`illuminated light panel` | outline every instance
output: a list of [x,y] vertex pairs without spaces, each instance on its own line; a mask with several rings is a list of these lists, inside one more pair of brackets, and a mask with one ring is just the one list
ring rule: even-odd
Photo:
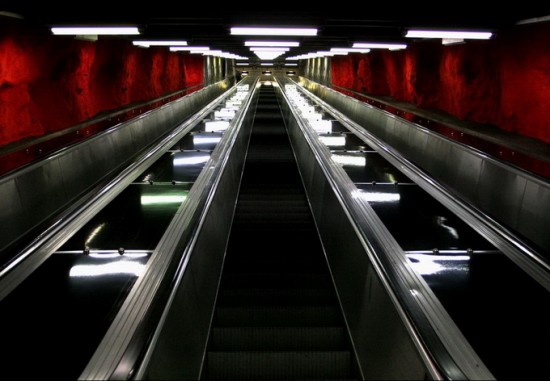
[[406,44],[386,43],[354,43],[352,48],[369,49],[390,49],[395,50],[404,49],[408,46]]
[[280,56],[284,52],[255,52],[256,56],[262,60],[271,60],[276,58]]
[[239,62],[235,64],[237,65],[235,66],[249,66],[249,63]]
[[442,38],[455,39],[489,39],[493,36],[491,32],[471,31],[456,31],[434,30],[409,30],[405,36],[409,38]]
[[319,136],[319,140],[324,144],[328,146],[331,146],[344,147],[346,143],[346,137],[344,136]]
[[205,131],[208,132],[221,131],[226,130],[229,126],[230,123],[227,121],[209,121],[205,123]]
[[331,133],[332,131],[332,121],[328,120],[315,120],[310,122],[310,124],[314,129],[317,133],[321,134],[322,133]]
[[69,274],[70,277],[93,277],[111,275],[116,275],[125,274],[139,276],[143,273],[146,265],[129,261],[118,261],[110,263],[94,265],[77,265],[72,267]]
[[140,46],[148,47],[151,46],[169,46],[174,47],[181,46],[185,46],[187,45],[187,41],[160,41],[144,40],[142,41],[132,41],[133,45]]
[[283,41],[245,41],[245,46],[258,47],[300,47],[300,42]]
[[343,165],[351,166],[362,167],[366,166],[366,158],[363,156],[354,156],[342,155],[334,154],[333,153],[332,158],[336,163]]
[[369,53],[370,51],[370,49],[364,48],[331,48],[330,52],[337,54],[340,53]]
[[[186,199],[186,195],[142,195],[140,201],[141,205],[145,206],[146,205],[157,205],[176,204],[180,204]],[[174,163],[176,165],[182,165],[178,164]]]
[[54,35],[139,35],[140,33],[137,27],[82,27],[75,26],[71,27],[52,27],[51,30]]
[[[99,253],[90,253],[88,256],[92,258],[102,259],[106,259],[121,258],[121,253],[116,252],[106,253],[101,253],[97,252]],[[143,258],[148,256],[149,254],[145,252],[131,252],[125,251],[123,255],[122,256],[126,257],[137,258]]]
[[296,63],[285,63],[285,66],[288,67],[296,67],[299,65]]
[[203,145],[217,144],[221,141],[221,137],[215,137],[217,136],[212,137],[198,136],[194,136],[193,139],[193,144],[198,146]]
[[259,35],[282,36],[316,36],[318,31],[316,28],[278,28],[256,27],[231,27],[231,35]]
[[[210,157],[209,153],[204,155],[200,155],[187,157],[174,157],[173,164],[175,166],[190,166],[194,165],[203,164],[207,162]],[[171,196],[158,196],[161,201],[164,197],[173,197]],[[152,196],[155,197],[157,196]]]
[[286,52],[290,50],[290,48],[282,47],[250,47],[250,50],[254,52]]
[[443,262],[466,262],[470,260],[470,256],[458,255],[439,255],[417,254],[411,254],[407,253],[406,255],[410,260],[411,266],[421,275],[430,275],[445,271],[467,271],[463,266],[459,266],[459,264],[454,265],[454,266],[448,263],[440,263]]
[[378,192],[366,192],[357,190],[354,195],[356,198],[360,198],[365,201],[370,202],[396,202],[400,200],[400,193]]

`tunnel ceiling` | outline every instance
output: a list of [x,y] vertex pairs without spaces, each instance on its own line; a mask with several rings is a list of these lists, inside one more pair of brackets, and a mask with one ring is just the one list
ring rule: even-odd
[[[408,28],[418,28],[476,30],[482,29],[496,33],[526,20],[545,18],[550,15],[550,9],[521,7],[516,4],[508,7],[502,3],[489,9],[483,9],[473,6],[467,7],[462,3],[454,5],[446,2],[439,8],[431,6],[427,10],[413,4],[404,6],[388,2],[378,2],[389,4],[376,6],[365,2],[359,10],[353,5],[346,5],[346,10],[332,9],[301,10],[288,8],[293,2],[281,3],[280,7],[288,10],[276,9],[278,3],[270,3],[271,7],[262,10],[239,2],[225,4],[222,10],[218,5],[191,9],[183,2],[168,2],[152,3],[146,7],[137,2],[129,6],[119,6],[115,9],[95,6],[93,2],[81,3],[61,8],[33,3],[26,6],[24,0],[2,13],[21,18],[26,22],[47,27],[66,25],[137,25],[140,29],[140,39],[169,39],[186,40],[189,45],[201,46],[206,45],[213,49],[219,49],[243,56],[254,57],[243,41],[252,39],[257,40],[262,38],[229,35],[232,26],[277,26],[318,27],[318,35],[314,37],[289,37],[276,39],[299,41],[300,47],[291,49],[285,56],[298,55],[338,47],[351,47],[354,42],[411,42],[403,36]],[[134,39],[138,36],[121,36],[120,38]]]

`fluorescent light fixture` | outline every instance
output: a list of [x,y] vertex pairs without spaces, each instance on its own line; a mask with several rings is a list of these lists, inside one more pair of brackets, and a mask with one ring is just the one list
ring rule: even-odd
[[290,49],[291,48],[281,47],[250,47],[250,50],[254,52],[280,52],[280,53],[289,51]]
[[388,43],[353,43],[353,48],[374,49],[388,49],[395,50],[404,49],[408,46],[406,44]]
[[470,258],[469,256],[457,255],[438,255],[416,254],[411,254],[407,253],[406,255],[410,260],[411,267],[415,269],[420,275],[429,275],[451,270],[454,273],[465,271],[466,262],[469,262]]
[[283,54],[283,52],[255,52],[256,56],[257,56],[262,60],[271,60],[276,58]]
[[157,40],[159,41],[147,40],[141,40],[143,41],[135,40],[137,41],[133,41],[133,44],[137,46],[149,47],[150,46],[172,46],[174,47],[179,46],[185,46],[187,45],[187,41],[165,41]]
[[365,201],[370,202],[396,202],[400,200],[400,193],[380,192],[376,192],[356,191],[358,192],[354,195],[359,198]]
[[409,30],[405,36],[409,38],[438,38],[461,39],[487,39],[491,38],[492,34],[491,32],[484,32],[476,31],[478,32],[466,31],[456,31],[434,30]]
[[195,51],[199,52],[199,51],[203,52],[205,51],[209,51],[210,49],[209,47],[201,46],[172,46],[171,48],[170,46],[170,51]]
[[245,62],[238,62],[237,61],[236,66],[249,66],[249,63]]
[[319,134],[327,134],[332,132],[332,122],[329,120],[316,120],[314,121],[310,121],[310,124],[313,129]]
[[285,66],[288,67],[296,67],[299,65],[296,63],[285,63]]
[[295,61],[299,60],[299,58],[295,56],[293,57],[287,57],[286,60],[291,60]]
[[282,28],[260,27],[231,27],[231,35],[254,35],[289,36],[317,36],[317,29],[313,28]]
[[300,42],[285,41],[245,41],[245,46],[254,47],[300,47]]
[[261,63],[261,66],[273,66],[273,63],[267,63],[269,62],[265,63]]
[[51,30],[54,35],[139,35],[140,33],[137,27],[76,27],[52,27]]
[[370,49],[366,48],[331,48],[330,52],[335,53],[369,53],[370,51]]

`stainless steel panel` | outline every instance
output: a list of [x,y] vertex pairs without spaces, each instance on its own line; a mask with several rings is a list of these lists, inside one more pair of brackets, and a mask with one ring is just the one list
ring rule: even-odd
[[[447,168],[448,158],[450,147],[445,141],[436,136],[432,135],[427,139],[423,155],[419,155],[415,157],[417,165],[418,165],[423,169],[445,183],[449,181],[449,174],[450,170]],[[438,176],[447,176],[447,178],[438,178]]]
[[[534,181],[527,181],[524,196],[522,200],[521,208],[518,220],[518,231],[527,232],[528,236],[532,241],[537,243],[544,248],[550,248],[550,193],[549,186],[538,183]],[[546,256],[546,260],[550,260],[550,251],[545,249]]]
[[17,188],[16,182],[14,178],[4,181],[0,187],[0,221],[3,221],[2,226],[0,228],[0,251],[11,242],[17,238],[22,230],[26,230],[26,226],[23,212],[23,208]]
[[57,159],[53,159],[47,161],[44,165],[26,173],[16,179],[18,192],[20,196],[22,207],[22,213],[29,227],[33,226],[35,221],[41,221],[48,217],[60,207],[66,204],[70,201],[67,197],[64,186],[61,168]]
[[94,184],[113,169],[115,162],[111,159],[113,155],[113,148],[109,141],[104,134],[99,138],[94,146],[88,145],[82,145],[77,147],[66,154],[59,157],[59,163],[62,173],[63,181],[67,196],[71,199],[77,197],[81,192]]
[[408,158],[415,164],[417,160],[417,156],[422,155],[426,147],[428,140],[428,136],[429,136],[427,132],[421,129],[411,129],[409,136],[411,149],[408,152]]
[[480,157],[466,153],[463,148],[454,146],[450,150],[447,159],[447,165],[455,170],[449,172],[448,181],[448,185],[458,191],[465,198],[471,201],[475,201],[479,182],[483,161]]
[[526,185],[526,179],[522,177],[518,174],[505,169],[488,161],[484,161],[481,171],[480,179],[477,197],[477,204],[508,226],[515,229],[517,227],[521,206]]
[[[218,83],[172,102],[158,110],[154,110],[71,147],[56,155],[14,173],[0,182],[0,194],[7,200],[14,200],[7,206],[2,205],[1,216],[3,221],[13,221],[10,225],[10,237],[18,235],[39,224],[46,218],[52,215],[71,203],[75,197],[84,193],[90,185],[109,175],[109,171],[132,162],[132,158],[142,149],[160,137],[160,130],[163,134],[174,128],[176,120],[182,121],[229,88],[225,83]],[[5,239],[0,239],[0,251],[4,247],[3,243],[11,240],[6,234]],[[144,125],[151,125],[146,129]]]

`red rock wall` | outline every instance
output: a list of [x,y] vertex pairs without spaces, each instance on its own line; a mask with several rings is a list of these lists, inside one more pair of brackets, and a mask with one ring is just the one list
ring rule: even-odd
[[115,109],[136,102],[148,101],[168,93],[203,82],[203,56],[169,52],[167,48],[152,48],[146,49],[135,47],[128,41],[114,37],[101,37],[95,42],[77,40],[68,36],[54,36],[45,30],[0,19],[0,145],[61,130],[72,126],[102,112]]
[[390,51],[374,50],[365,55],[336,56],[332,58],[332,81],[334,85],[349,88],[374,95],[390,96],[398,100],[414,103],[419,107],[440,109],[464,120],[495,125],[505,130],[514,132],[550,143],[550,22],[536,24],[521,25],[502,32],[489,41],[470,41],[463,45],[443,46],[439,40],[428,40],[411,44],[405,51]]

